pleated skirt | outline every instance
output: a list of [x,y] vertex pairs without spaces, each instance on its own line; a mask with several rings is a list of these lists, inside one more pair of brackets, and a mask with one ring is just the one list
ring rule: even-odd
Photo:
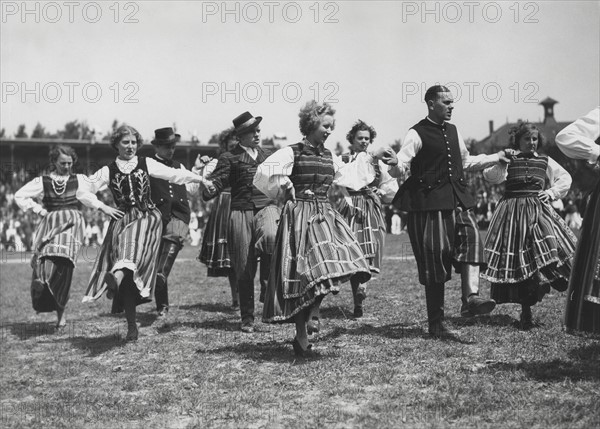
[[569,331],[579,331],[600,334],[600,181],[598,181],[591,195],[584,215],[580,238],[577,248],[568,288],[565,316],[565,325]]
[[[38,312],[50,312],[64,309],[69,299],[72,277],[79,250],[83,242],[84,230],[84,218],[78,210],[69,209],[52,211],[42,219],[35,232],[33,241],[34,255],[31,262],[33,270],[31,288],[32,307]],[[73,223],[72,227],[55,235],[56,228],[69,223]],[[50,238],[46,245],[42,243]]]
[[[138,303],[148,302],[152,299],[156,277],[157,267],[157,257],[161,240],[162,230],[161,213],[156,209],[145,211],[134,208],[126,212],[122,218],[117,220],[111,220],[104,240],[94,264],[86,293],[82,302],[95,300],[101,297],[107,287],[105,277],[107,273],[123,269],[130,270],[133,276],[132,280],[139,294]],[[113,304],[113,312],[118,312],[117,308]]]
[[222,192],[214,204],[207,224],[204,232],[203,241],[198,258],[199,261],[207,266],[207,276],[214,277],[228,276],[231,268],[231,261],[228,246],[228,233],[230,212],[231,196],[230,192]]
[[373,273],[379,273],[381,268],[386,230],[386,224],[381,205],[378,201],[367,195],[360,194],[356,194],[351,196],[353,206],[361,210],[364,214],[362,218],[356,216],[344,215],[344,217],[360,246],[369,265],[370,269]]
[[519,197],[500,200],[490,223],[485,243],[485,254],[489,263],[482,277],[492,282],[491,297],[499,303],[517,303],[532,305],[541,300],[551,287],[559,291],[566,290],[577,239],[569,227],[550,205],[542,202],[536,197]]
[[371,271],[359,244],[342,216],[332,208],[328,201],[304,200],[300,199],[295,202],[289,200],[284,207],[278,228],[263,310],[263,321],[267,323],[293,322],[296,314],[312,305],[318,296],[339,292],[340,285],[355,275],[362,284],[370,279]]

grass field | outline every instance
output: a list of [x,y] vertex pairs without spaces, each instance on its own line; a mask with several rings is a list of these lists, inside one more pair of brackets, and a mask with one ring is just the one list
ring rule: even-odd
[[[514,326],[520,310],[516,305],[501,305],[490,315],[467,320],[459,317],[460,287],[458,275],[446,285],[446,316],[459,338],[455,341],[441,341],[427,338],[424,296],[406,234],[388,237],[382,275],[370,283],[364,319],[352,320],[352,300],[349,285],[337,296],[328,296],[323,302],[321,332],[312,339],[317,356],[297,359],[292,352],[293,325],[258,325],[254,335],[239,332],[239,314],[230,309],[230,294],[226,279],[207,279],[205,267],[194,260],[198,249],[187,246],[180,254],[169,280],[171,308],[167,323],[157,321],[152,303],[139,307],[140,337],[136,343],[124,343],[126,327],[124,316],[110,315],[110,301],[104,298],[90,305],[81,303],[92,265],[82,258],[75,272],[67,313],[68,325],[63,333],[54,333],[55,314],[35,314],[31,307],[29,288],[31,272],[26,255],[0,255],[0,319],[1,325],[0,426],[4,428],[142,427],[147,428],[333,428],[452,427],[461,428],[600,427],[600,341],[566,334],[560,324],[566,294],[550,293],[533,311],[539,326],[525,333]],[[96,250],[88,248],[86,260],[94,256]],[[257,301],[256,312],[259,321],[262,307]],[[489,286],[483,285],[483,295],[489,296]]]

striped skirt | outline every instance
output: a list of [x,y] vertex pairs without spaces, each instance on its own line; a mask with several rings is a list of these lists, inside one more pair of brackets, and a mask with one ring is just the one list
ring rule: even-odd
[[327,200],[320,201],[299,199],[295,202],[288,201],[284,207],[278,228],[275,249],[273,256],[263,310],[263,321],[268,323],[285,322],[293,322],[294,316],[304,309],[310,307],[319,295],[339,292],[339,285],[356,275],[361,283],[369,281],[371,274],[368,264],[358,243],[341,215],[333,209]]
[[453,264],[459,270],[458,263],[465,263],[479,265],[485,265],[483,246],[475,217],[472,210],[436,210],[438,211],[408,212],[407,229],[417,264],[419,275],[419,282],[424,285],[432,285],[450,280]]
[[521,283],[528,279],[532,279],[539,285],[549,284],[559,290],[566,290],[566,280],[569,276],[576,243],[576,238],[565,222],[548,203],[543,203],[536,197],[504,198],[499,202],[490,223],[485,243],[485,253],[488,265],[482,277],[494,283],[503,283],[512,284]]
[[341,212],[360,245],[371,270],[374,273],[379,273],[381,268],[386,230],[386,224],[382,209],[381,203],[370,196],[365,194],[351,194],[351,197],[353,206],[361,210],[363,214],[362,220],[359,216],[352,216],[350,210],[341,211]]
[[[132,208],[120,219],[111,221],[104,240],[94,265],[83,302],[91,301],[100,298],[106,289],[105,277],[107,273],[123,269],[130,270],[133,275],[133,281],[139,293],[138,303],[151,301],[155,284],[157,268],[156,261],[162,236],[162,222],[160,212],[156,209],[149,211],[141,211],[136,208]],[[118,312],[114,304],[112,312]]]
[[[51,211],[41,221],[36,230],[33,241],[34,255],[31,262],[33,270],[31,286],[32,307],[38,312],[50,312],[64,309],[68,301],[73,273],[79,250],[82,244],[85,226],[82,214],[77,209]],[[71,228],[57,234],[56,229],[68,223],[74,223]]]
[[202,246],[198,258],[199,261],[207,266],[207,275],[210,277],[228,276],[231,268],[231,261],[228,249],[228,232],[230,212],[231,195],[230,192],[222,192],[216,200],[212,208],[204,233]]
[[590,197],[584,216],[580,239],[578,245],[568,288],[565,318],[566,329],[600,334],[600,181],[598,181],[595,188]]

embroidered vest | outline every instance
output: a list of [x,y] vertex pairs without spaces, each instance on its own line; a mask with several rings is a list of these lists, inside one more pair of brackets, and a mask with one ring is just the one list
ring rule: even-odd
[[76,199],[76,194],[78,187],[78,180],[76,175],[72,174],[68,179],[63,193],[57,195],[56,190],[61,190],[52,184],[53,180],[50,176],[43,176],[42,179],[44,195],[42,201],[44,207],[47,211],[51,211],[71,209],[80,210],[81,208],[81,203]]
[[137,166],[128,174],[122,173],[114,160],[109,166],[109,187],[113,196],[115,203],[120,210],[128,210],[134,207],[142,211],[153,210],[155,206],[151,198],[151,187],[145,157],[139,156]]
[[[294,155],[294,166],[290,178],[294,186],[296,198],[308,198],[327,199],[327,193],[332,183],[335,172],[331,152],[325,148],[315,148],[303,142],[291,145]],[[306,190],[310,190],[314,195],[306,195]]]

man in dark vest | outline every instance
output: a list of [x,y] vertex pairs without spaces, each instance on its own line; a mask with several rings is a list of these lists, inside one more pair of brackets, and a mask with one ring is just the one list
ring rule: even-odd
[[260,256],[261,302],[263,298],[270,269],[270,261],[274,248],[280,209],[253,185],[253,179],[258,167],[271,153],[260,147],[260,124],[262,117],[253,117],[248,111],[233,119],[234,130],[240,143],[231,150],[220,155],[215,169],[208,179],[212,181],[215,191],[204,190],[204,199],[210,199],[226,188],[231,187],[231,210],[229,226],[230,257],[238,288],[242,331],[248,333],[254,332],[254,279],[257,269],[257,260]]
[[446,121],[451,119],[454,100],[449,90],[443,86],[437,85],[428,89],[425,96],[429,115],[410,129],[397,155],[389,148],[382,160],[392,167],[389,174],[397,178],[408,169],[411,175],[400,188],[393,203],[400,210],[408,212],[407,228],[418,268],[420,283],[425,286],[429,331],[430,335],[439,338],[451,335],[443,324],[444,314],[444,285],[451,277],[452,265],[461,274],[462,294],[461,316],[466,317],[489,313],[495,308],[495,301],[479,297],[479,277],[480,267],[485,264],[483,246],[473,211],[475,201],[468,191],[464,171],[477,171],[499,162],[509,162],[503,151],[490,155],[471,156],[467,150],[463,140],[456,127]]
[[[163,231],[162,240],[157,260],[158,267],[155,289],[155,299],[159,317],[166,316],[169,306],[167,279],[177,256],[189,231],[190,211],[187,194],[198,191],[198,185],[176,185],[164,180],[151,177],[151,198],[161,212],[163,224]],[[180,135],[174,133],[173,129],[169,127],[155,130],[155,138],[151,142],[155,149],[154,160],[173,168],[179,168],[186,169],[183,165],[173,159],[176,144],[180,139]]]

